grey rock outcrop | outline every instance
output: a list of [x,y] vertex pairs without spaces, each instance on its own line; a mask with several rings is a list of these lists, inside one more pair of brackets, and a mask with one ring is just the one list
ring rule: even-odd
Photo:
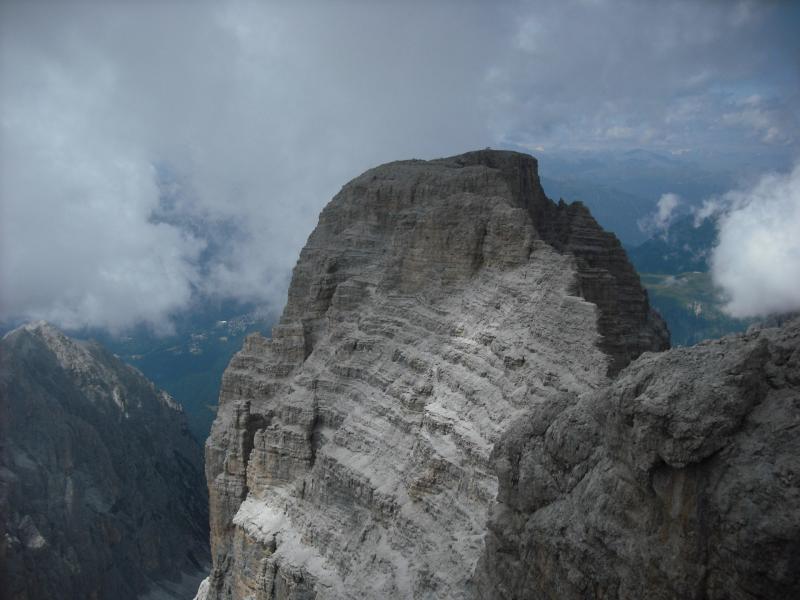
[[646,295],[615,236],[604,232],[581,204],[553,203],[542,193],[534,158],[514,152],[482,151],[434,161],[403,161],[374,168],[346,185],[326,207],[295,268],[284,313],[270,340],[253,334],[223,376],[218,415],[206,445],[213,569],[198,598],[466,598],[481,586],[472,579],[484,551],[490,509],[499,492],[493,447],[535,406],[559,406],[606,386],[609,378],[644,351],[666,349],[669,337],[659,316],[650,311]]
[[208,565],[206,488],[203,476],[201,447],[189,434],[181,407],[132,367],[127,366],[96,343],[74,341],[46,322],[23,326],[5,335],[0,343],[0,507],[3,535],[0,545],[0,596],[11,600],[136,598],[148,591],[163,591],[162,582],[172,589],[181,577],[196,573]]
[[764,329],[638,359],[608,388],[573,399],[538,404],[505,433],[493,452],[499,480],[498,502],[491,511],[485,555],[475,577],[480,599],[564,598],[740,599],[800,597],[800,318],[777,329]]

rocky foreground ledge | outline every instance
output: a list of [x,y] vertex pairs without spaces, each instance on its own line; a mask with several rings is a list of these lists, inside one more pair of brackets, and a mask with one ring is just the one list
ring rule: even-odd
[[[271,340],[251,335],[224,375],[218,416],[206,446],[206,471],[209,484],[213,569],[197,597],[275,599],[338,598],[752,598],[797,589],[798,469],[797,332],[789,326],[781,333],[766,331],[712,346],[650,354],[668,348],[668,335],[616,238],[600,228],[583,205],[550,202],[540,186],[535,159],[524,154],[486,150],[434,161],[402,161],[372,169],[346,185],[324,210],[294,270],[288,301]],[[772,415],[763,427],[747,424],[763,410]]]
[[735,599],[800,597],[800,318],[777,328],[769,328],[636,359],[609,387],[558,403],[540,404],[504,434],[493,455],[500,483],[498,499],[491,512],[485,553],[475,578],[482,598],[702,598]]

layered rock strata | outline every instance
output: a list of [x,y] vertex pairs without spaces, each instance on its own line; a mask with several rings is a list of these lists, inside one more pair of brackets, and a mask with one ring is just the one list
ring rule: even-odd
[[164,590],[177,589],[183,576],[185,585],[208,563],[206,489],[202,471],[202,448],[189,434],[182,408],[172,398],[97,344],[73,341],[45,322],[22,327],[4,336],[0,345],[0,516],[3,534],[0,544],[0,597],[12,600],[111,598],[132,599],[150,591],[165,599]]
[[610,387],[583,395],[576,401],[549,402],[536,406],[503,434],[493,452],[499,480],[498,502],[491,511],[485,554],[474,579],[480,599],[564,598],[739,599],[800,597],[800,318],[779,328],[763,329],[657,355],[646,355],[630,365]]
[[199,596],[206,598],[465,598],[479,589],[472,579],[485,548],[489,511],[499,492],[493,447],[535,406],[559,406],[607,385],[608,377],[644,351],[666,349],[669,338],[615,237],[603,231],[582,205],[555,204],[542,193],[534,158],[513,152],[483,151],[435,161],[403,161],[374,168],[346,185],[324,210],[295,268],[284,313],[270,340],[253,334],[223,376],[218,415],[206,446],[206,472],[209,485],[213,569]]

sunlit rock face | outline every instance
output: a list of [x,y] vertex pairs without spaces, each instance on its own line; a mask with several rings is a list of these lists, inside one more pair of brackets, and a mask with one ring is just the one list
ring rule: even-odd
[[545,197],[538,180],[536,160],[524,154],[486,150],[435,161],[402,161],[375,168],[348,183],[324,210],[296,265],[283,315],[270,340],[251,335],[224,375],[218,415],[206,447],[206,472],[209,485],[213,568],[199,598],[466,598],[477,592],[474,575],[485,550],[490,512],[499,490],[493,449],[512,426],[538,406],[563,406],[608,385],[608,377],[644,351],[666,349],[669,337],[661,319],[649,310],[647,298],[615,237],[601,230],[583,205],[556,204]]
[[96,343],[76,342],[42,321],[21,327],[5,335],[0,343],[0,515],[4,535],[0,542],[0,597],[16,600],[105,598],[134,599],[145,593],[174,588],[182,576],[187,582],[208,563],[206,490],[202,470],[202,448],[189,434],[181,407],[133,368],[125,364]]

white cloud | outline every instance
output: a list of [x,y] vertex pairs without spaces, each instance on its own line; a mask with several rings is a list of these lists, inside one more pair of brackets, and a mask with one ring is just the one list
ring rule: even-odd
[[700,207],[692,207],[691,211],[694,217],[694,221],[693,224],[695,228],[699,227],[704,221],[710,218],[715,218],[726,209],[727,205],[724,199],[717,197],[712,197],[710,198],[704,199]]
[[676,215],[676,210],[682,203],[681,199],[677,194],[671,193],[666,193],[661,195],[657,203],[657,208],[656,212],[647,218],[640,221],[639,226],[643,232],[652,234],[659,233],[665,233],[673,222]]
[[[557,2],[529,2],[513,29],[516,52],[508,52],[494,72],[496,107],[504,114],[495,116],[497,126],[509,141],[538,140],[552,148],[619,148],[635,143],[664,148],[688,147],[706,150],[712,145],[742,143],[743,134],[752,132],[754,115],[734,116],[749,109],[730,100],[753,88],[763,92],[761,110],[779,130],[759,129],[755,143],[796,141],[798,92],[796,86],[783,86],[780,94],[754,82],[781,72],[786,81],[796,81],[790,57],[798,42],[789,29],[777,26],[772,11],[781,5],[747,2],[645,2],[621,0],[599,4],[564,0]],[[730,112],[726,120],[719,116]]]
[[[2,306],[7,315],[46,319],[70,327],[93,325],[115,330],[126,323],[145,322],[158,329],[169,329],[169,314],[186,306],[199,279],[193,263],[203,248],[204,242],[175,227],[152,222],[149,217],[160,200],[152,165],[133,148],[119,145],[112,136],[95,136],[86,122],[103,99],[87,95],[62,82],[48,88],[52,96],[35,100],[13,111],[19,120],[3,122],[3,155],[0,173],[2,196]],[[35,118],[45,112],[40,104],[60,103],[58,113],[45,120]]]
[[475,97],[475,77],[486,69],[484,54],[492,47],[473,9],[454,14],[446,7],[426,9],[424,19],[410,18],[403,7],[375,10],[320,4],[310,11],[251,3],[174,3],[5,3],[0,20],[2,113],[2,190],[0,319],[45,318],[68,327],[88,324],[119,330],[142,321],[162,330],[168,328],[170,315],[187,306],[196,293],[253,301],[279,308],[284,303],[288,275],[323,206],[346,181],[375,164],[403,157],[435,157],[487,145],[488,131],[477,104],[453,100]]
[[713,280],[729,298],[724,310],[736,317],[752,317],[800,310],[800,203],[800,163],[789,174],[772,174],[765,176],[750,189],[730,192],[720,200],[725,207],[719,218],[719,241],[712,254],[711,263]]
[[[93,324],[117,330],[142,321],[160,329],[199,293],[283,306],[289,272],[321,209],[343,183],[373,165],[401,158],[430,158],[478,148],[529,143],[535,151],[652,142],[669,148],[700,147],[731,140],[704,137],[728,104],[718,91],[743,82],[756,88],[766,73],[784,73],[767,52],[784,42],[769,29],[774,8],[746,5],[732,21],[727,3],[664,2],[655,7],[629,2],[546,1],[503,4],[451,2],[417,3],[106,2],[0,2],[0,203],[0,318],[47,318],[64,325]],[[765,106],[787,132],[794,124],[775,116],[796,105],[791,89],[779,86]]]
[[666,229],[673,220],[675,210],[681,203],[680,197],[678,195],[671,193],[666,193],[661,196],[657,203],[658,211],[655,217],[655,225],[660,229]]

